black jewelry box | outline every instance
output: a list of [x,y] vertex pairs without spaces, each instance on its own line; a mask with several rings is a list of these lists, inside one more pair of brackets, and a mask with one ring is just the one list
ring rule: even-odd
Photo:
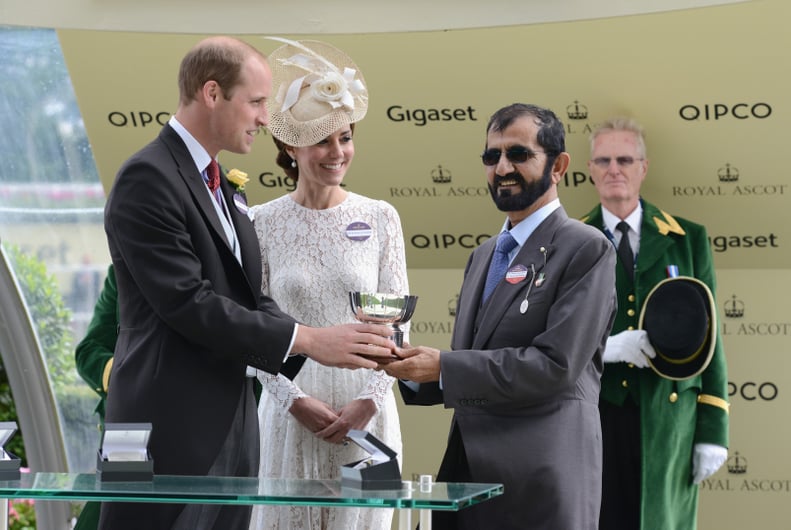
[[371,457],[343,465],[341,469],[341,486],[345,487],[366,490],[378,490],[401,489],[403,485],[401,477],[401,473],[396,452],[367,431],[357,430],[349,430],[348,438],[367,452]]
[[11,421],[7,422],[0,422],[0,452],[0,481],[11,481],[20,480],[20,476],[21,459],[15,455],[5,450],[5,445],[15,433],[18,427],[16,422]]
[[102,481],[144,482],[153,480],[153,460],[148,450],[148,443],[152,428],[152,423],[105,423],[100,447],[97,453],[97,478]]

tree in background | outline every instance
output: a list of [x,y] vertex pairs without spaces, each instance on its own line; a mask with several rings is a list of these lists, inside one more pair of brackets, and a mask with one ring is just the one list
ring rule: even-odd
[[[70,326],[71,312],[66,306],[55,277],[49,274],[44,263],[32,256],[22,253],[17,245],[3,244],[5,248],[33,322],[45,359],[53,389],[57,395],[68,394],[70,389],[78,385],[78,381],[73,359],[73,338]],[[6,372],[0,361],[0,421],[17,421],[17,413]],[[22,432],[12,438],[7,447],[9,451],[22,458],[22,466],[27,466]],[[85,386],[79,382],[79,387]]]

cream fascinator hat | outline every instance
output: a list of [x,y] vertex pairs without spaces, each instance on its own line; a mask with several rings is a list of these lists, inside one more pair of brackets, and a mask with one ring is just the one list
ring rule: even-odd
[[366,115],[368,104],[367,90],[362,74],[354,63],[344,52],[324,42],[308,40],[298,41],[269,37],[285,44],[268,55],[273,81],[273,97],[266,101],[270,117],[269,129],[273,136],[288,146],[301,147],[314,145],[339,129],[362,119]]

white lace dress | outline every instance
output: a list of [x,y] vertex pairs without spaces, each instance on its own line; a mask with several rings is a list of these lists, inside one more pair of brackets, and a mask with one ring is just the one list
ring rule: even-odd
[[[281,309],[303,323],[320,327],[355,321],[349,302],[349,291],[409,293],[402,228],[396,210],[388,203],[349,193],[339,206],[323,210],[308,209],[299,205],[288,195],[253,208],[254,224],[261,246],[263,269],[263,291],[277,302]],[[264,387],[258,408],[261,432],[261,477],[282,478],[338,479],[342,465],[364,458],[367,454],[355,444],[341,445],[328,443],[317,438],[287,412],[295,399],[307,395],[320,399],[337,410],[354,399],[373,399],[378,409],[366,429],[401,455],[402,447],[400,428],[393,388],[394,379],[382,371],[329,368],[308,359],[293,382],[281,375],[274,376],[259,371],[259,378]],[[272,529],[390,530],[393,509],[329,508],[256,505],[253,511],[251,530]]]

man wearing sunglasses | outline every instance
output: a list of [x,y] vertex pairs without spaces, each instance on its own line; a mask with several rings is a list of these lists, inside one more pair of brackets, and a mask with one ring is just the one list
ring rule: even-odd
[[634,120],[619,118],[603,122],[591,134],[591,158],[587,166],[601,202],[582,220],[602,231],[618,249],[617,273],[618,313],[604,352],[604,369],[600,402],[604,449],[604,473],[600,529],[639,529],[658,528],[669,530],[695,528],[697,514],[698,484],[717,470],[727,458],[728,430],[727,375],[721,339],[717,333],[712,359],[702,371],[679,378],[664,378],[655,367],[656,352],[644,331],[639,329],[639,319],[646,297],[657,284],[668,277],[668,268],[682,276],[697,278],[714,292],[715,280],[712,258],[705,227],[668,214],[640,197],[640,190],[648,168],[643,130]]
[[[569,166],[562,124],[553,112],[533,105],[513,104],[497,111],[489,121],[482,159],[493,201],[506,217],[499,236],[491,238],[474,251],[468,261],[458,303],[450,351],[421,346],[398,351],[404,359],[383,366],[388,373],[404,380],[399,385],[406,404],[442,405],[455,409],[447,447],[437,477],[440,482],[503,483],[504,495],[457,512],[433,512],[434,529],[557,530],[597,530],[601,487],[601,437],[598,401],[602,365],[601,354],[615,314],[615,251],[601,232],[568,217],[559,201],[557,185]],[[511,238],[510,250],[503,251],[501,242]],[[494,273],[501,256],[504,267],[498,275]]]

